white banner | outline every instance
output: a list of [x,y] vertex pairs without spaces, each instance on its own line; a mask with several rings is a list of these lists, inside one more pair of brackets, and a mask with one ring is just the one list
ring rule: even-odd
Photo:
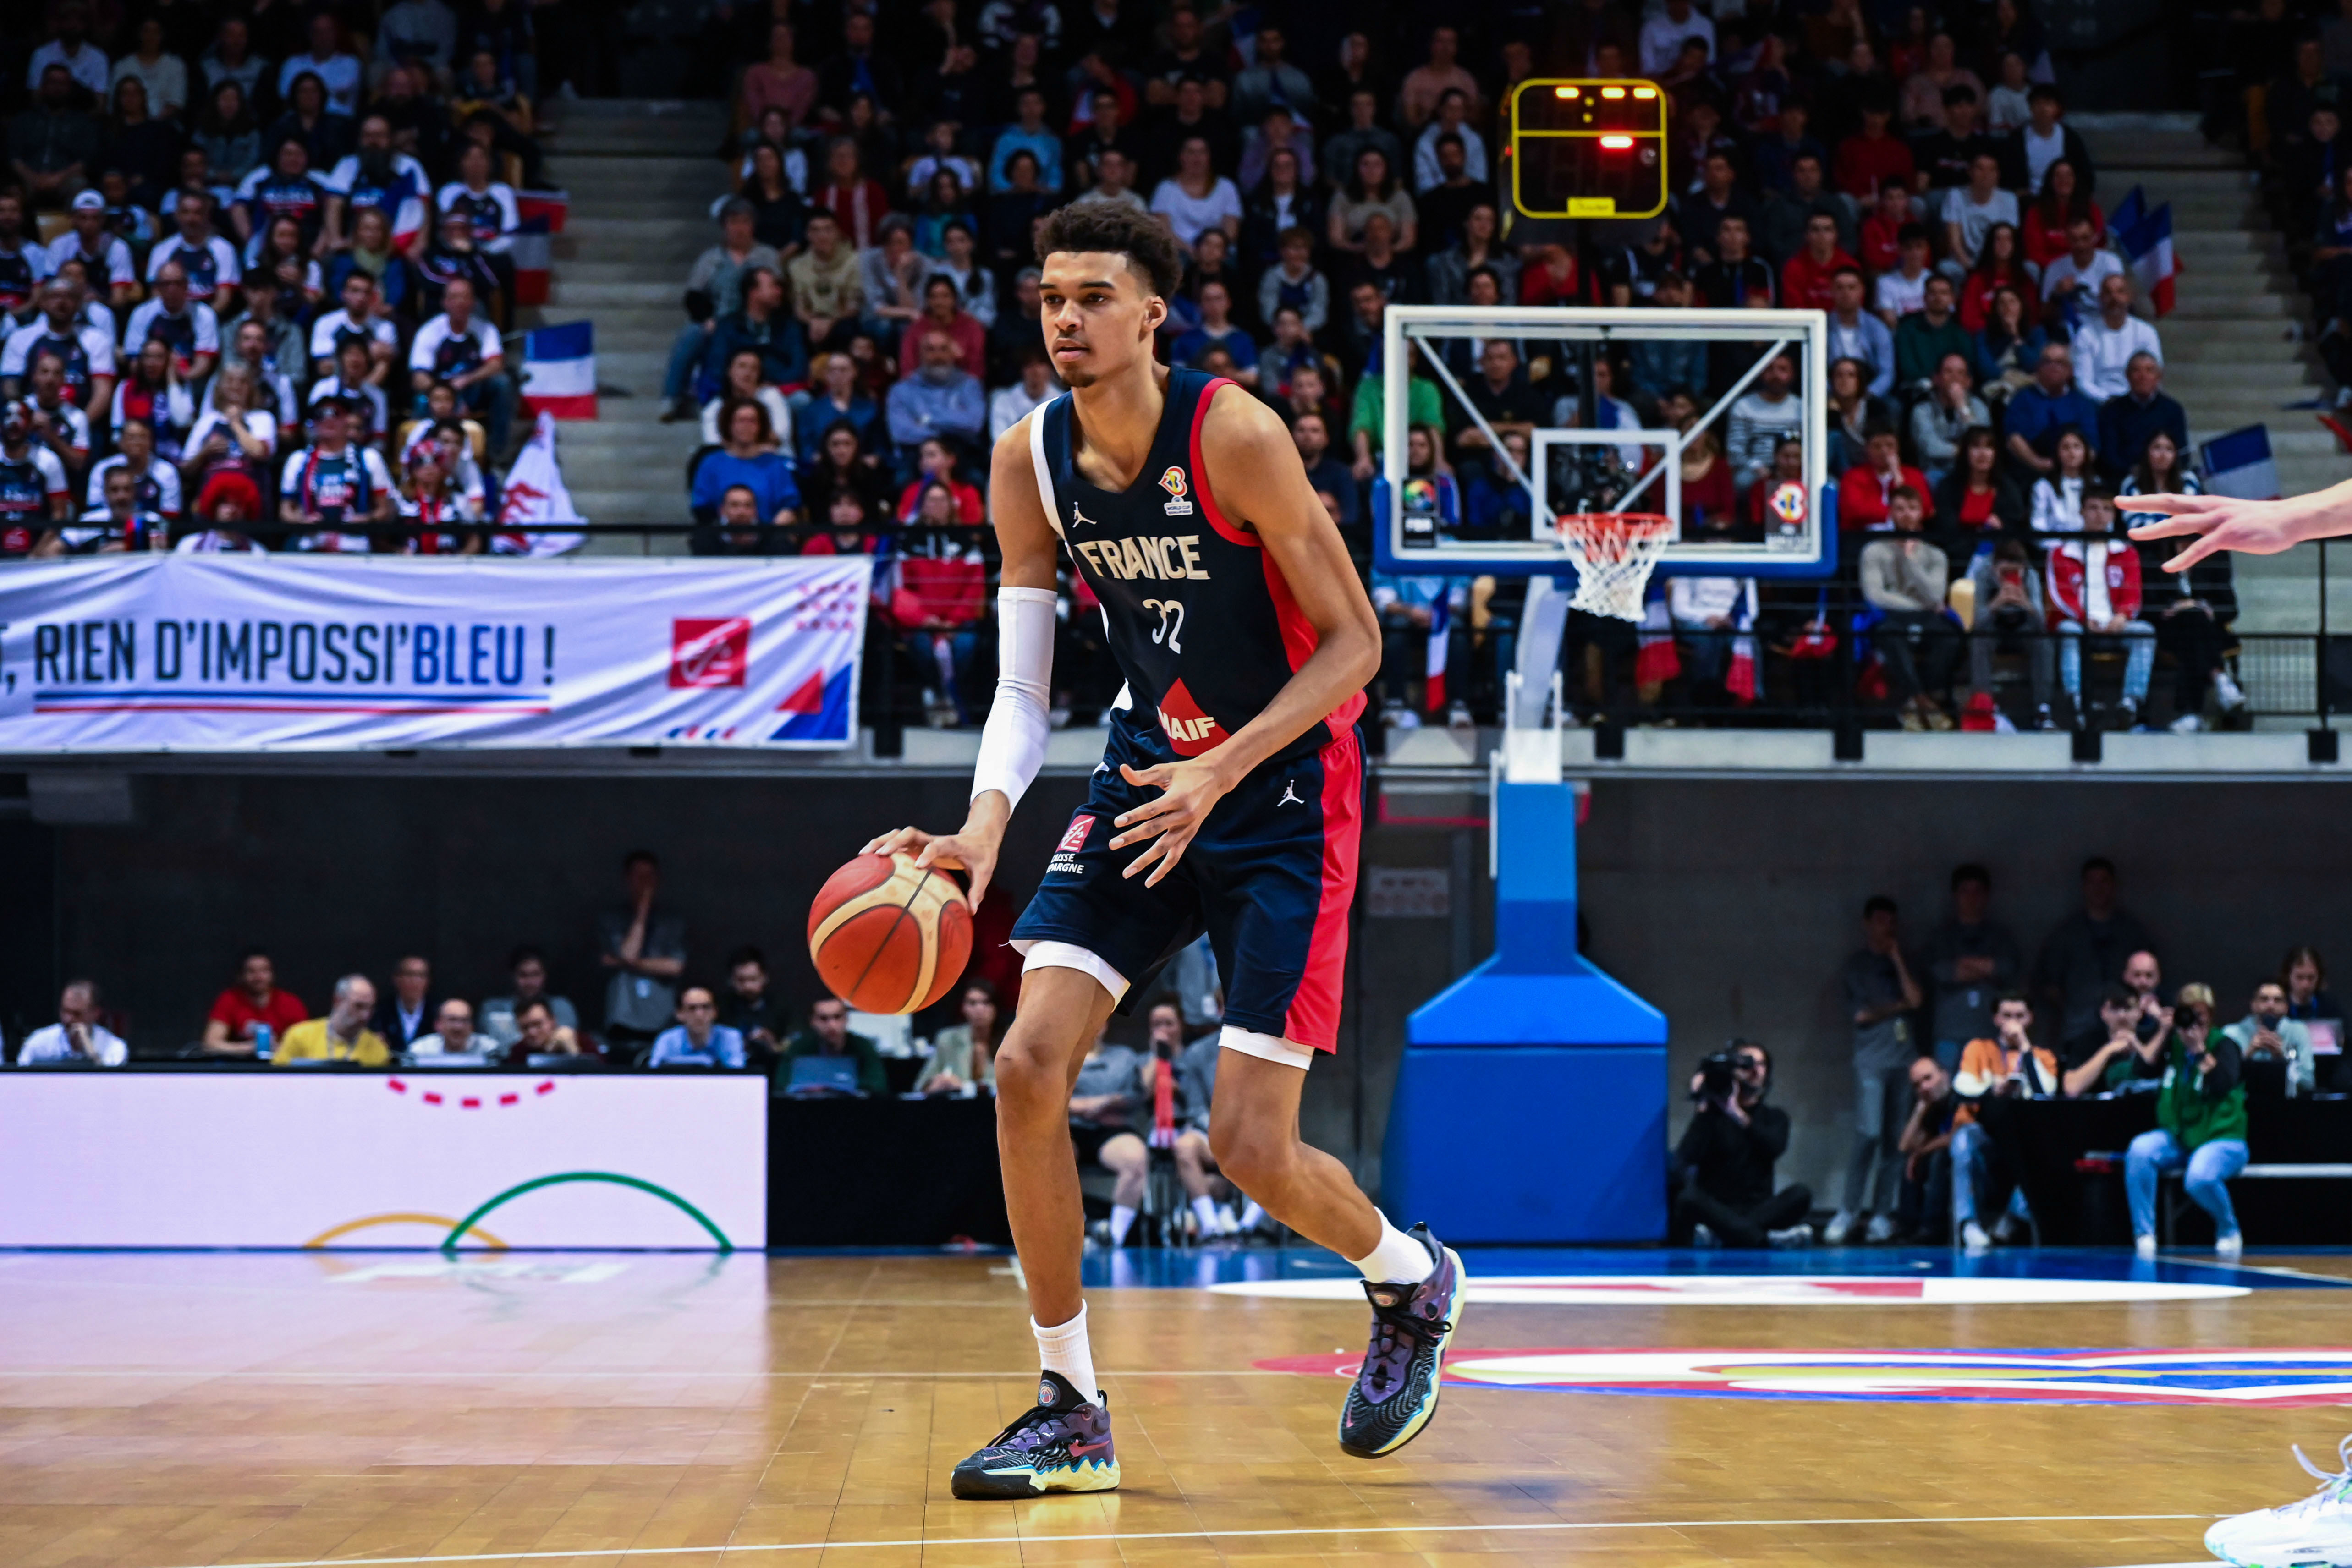
[[864,557],[707,561],[606,559],[571,561],[142,554],[0,567],[0,752],[338,749],[428,746],[551,747],[685,744],[839,748],[852,741],[872,562]]
[[534,1075],[455,1070],[384,1075],[283,1068],[262,1072],[0,1071],[0,1247],[438,1247],[459,1233],[465,1247],[737,1249],[765,1246],[767,1080],[755,1075]]

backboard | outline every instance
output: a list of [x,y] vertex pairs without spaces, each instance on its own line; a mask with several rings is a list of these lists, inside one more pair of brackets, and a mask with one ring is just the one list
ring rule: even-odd
[[[1558,307],[1391,306],[1386,312],[1381,366],[1385,400],[1381,492],[1373,518],[1375,569],[1391,573],[1573,577],[1554,519],[1579,511],[1661,513],[1676,519],[1677,528],[1657,572],[1801,579],[1825,575],[1835,557],[1834,490],[1828,485],[1827,316],[1819,310]],[[1420,376],[1437,384],[1451,437],[1485,478],[1445,485],[1410,471],[1410,366],[1417,361]],[[1521,365],[1549,360],[1565,395],[1538,399],[1500,434],[1484,413],[1480,355],[1495,338],[1511,342]],[[1759,395],[1740,426],[1748,449],[1732,452],[1733,412],[1752,392]],[[1786,396],[1773,397],[1782,373],[1767,371],[1784,356],[1793,372]],[[1689,414],[1672,423],[1675,389],[1691,399]],[[1685,458],[1699,472],[1685,490]],[[1710,444],[1719,468],[1701,461]],[[1719,505],[1727,479],[1733,504]],[[1802,453],[1776,452],[1790,440]]]

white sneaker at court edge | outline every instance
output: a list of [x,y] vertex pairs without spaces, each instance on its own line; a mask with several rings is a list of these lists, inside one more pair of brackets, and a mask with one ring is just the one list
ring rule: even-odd
[[2302,1466],[2321,1483],[2310,1497],[2279,1507],[2245,1513],[2221,1521],[2209,1529],[2203,1544],[2210,1553],[2237,1568],[2352,1568],[2352,1436],[2339,1443],[2340,1471],[2330,1475],[2313,1465],[2298,1447],[2293,1450]]

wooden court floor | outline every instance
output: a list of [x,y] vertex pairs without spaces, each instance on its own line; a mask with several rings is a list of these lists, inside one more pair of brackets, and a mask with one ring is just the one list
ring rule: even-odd
[[[1361,1350],[1361,1306],[1140,1289],[1090,1293],[1095,1350],[1112,1402],[1126,1486],[1112,1495],[983,1505],[949,1497],[949,1467],[1027,1404],[1034,1363],[1018,1287],[1002,1258],[550,1256],[0,1254],[0,1563],[8,1568],[173,1568],[253,1563],[520,1563],[531,1568],[1067,1563],[1435,1564],[1475,1562],[2102,1567],[2195,1562],[2210,1517],[2304,1495],[2287,1445],[2331,1455],[2352,1410],[1718,1400],[1450,1388],[1433,1427],[1391,1459],[1353,1461],[1332,1440],[1340,1382],[1253,1367],[1260,1358]],[[1463,1345],[1763,1348],[2344,1346],[2352,1294],[2286,1289],[2221,1301],[2053,1306],[1478,1306],[1465,1320]],[[2341,1276],[2352,1259],[2262,1260]]]

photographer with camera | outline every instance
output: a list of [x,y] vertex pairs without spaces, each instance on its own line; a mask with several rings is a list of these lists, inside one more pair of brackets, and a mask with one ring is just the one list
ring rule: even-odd
[[1673,1224],[1678,1233],[1687,1227],[1695,1246],[1801,1248],[1811,1243],[1810,1190],[1800,1183],[1774,1192],[1773,1166],[1788,1145],[1791,1126],[1787,1113],[1763,1103],[1770,1078],[1770,1053],[1757,1042],[1738,1040],[1704,1060],[1690,1084],[1696,1113],[1674,1153],[1677,1176]]
[[[2055,1052],[2034,1045],[2031,1034],[2034,1011],[2024,994],[2011,991],[1998,998],[1994,1009],[1995,1038],[1972,1040],[1965,1048],[1953,1087],[1962,1103],[1954,1114],[1951,1145],[1953,1224],[1969,1255],[1988,1252],[1995,1240],[2012,1241],[2032,1218],[2019,1178],[2022,1162],[1984,1123],[1987,1103],[1999,1099],[2049,1099],[2061,1093],[2062,1081]],[[2001,1203],[2000,1186],[2006,1186],[2005,1207],[1993,1234],[1990,1237],[1979,1222],[1979,1207]]]

